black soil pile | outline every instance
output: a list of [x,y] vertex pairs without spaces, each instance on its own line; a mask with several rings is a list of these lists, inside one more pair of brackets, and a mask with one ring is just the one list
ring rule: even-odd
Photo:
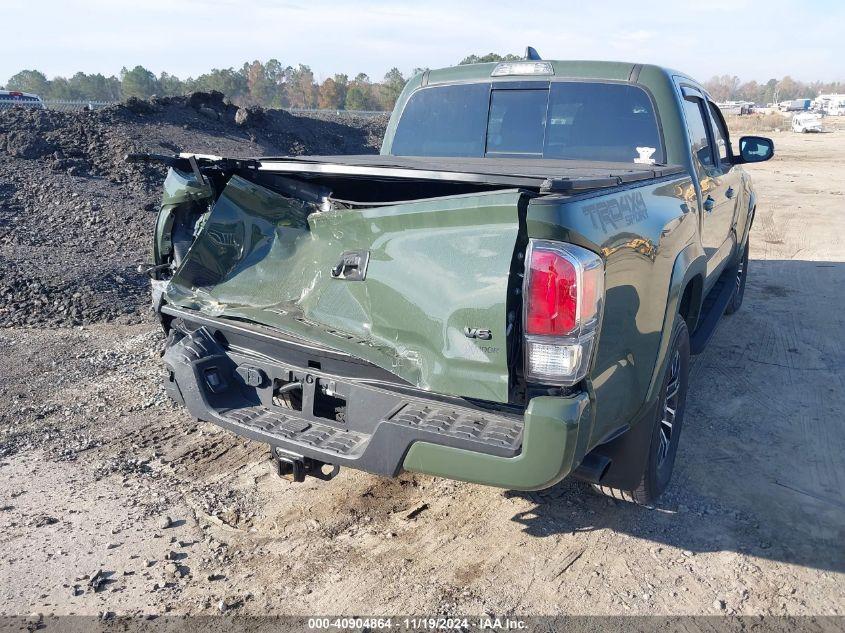
[[0,111],[0,326],[82,325],[112,319],[129,322],[144,318],[148,297],[145,278],[135,272],[138,265],[149,261],[153,227],[166,169],[156,165],[126,165],[122,157],[129,152],[173,153],[188,151],[236,157],[275,155],[377,153],[387,117],[371,118],[325,115],[312,117],[275,110],[244,109],[225,103],[220,93],[196,93],[187,97],[133,101],[92,112],[64,112],[18,108]]

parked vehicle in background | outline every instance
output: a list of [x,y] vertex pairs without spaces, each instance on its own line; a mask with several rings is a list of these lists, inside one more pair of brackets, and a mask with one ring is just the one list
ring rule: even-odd
[[813,99],[804,98],[802,99],[797,99],[785,101],[778,104],[779,109],[784,112],[801,111],[805,111],[810,109]]
[[747,135],[732,145],[724,118],[704,88],[688,76],[656,66],[626,63],[540,60],[533,56],[523,61],[478,64],[427,71],[410,80],[396,103],[379,156],[267,157],[246,160],[185,154],[175,157],[136,155],[131,162],[158,160],[170,166],[154,239],[153,304],[168,337],[164,359],[168,392],[195,416],[271,446],[280,474],[332,478],[342,465],[392,477],[405,470],[515,489],[544,489],[572,474],[606,494],[648,505],[669,483],[683,421],[691,355],[703,351],[723,315],[740,309],[748,270],[748,240],[757,198],[741,164],[769,160],[775,151],[770,139]]
[[812,132],[822,132],[822,117],[820,114],[808,112],[803,112],[792,117],[791,127],[793,132],[803,133]]
[[750,114],[754,112],[755,103],[748,101],[726,101],[724,102],[720,102],[716,104],[723,114],[742,115]]
[[32,107],[42,109],[45,107],[41,98],[37,95],[18,91],[0,90],[0,108],[18,106]]
[[841,116],[845,115],[845,94],[820,94],[813,102],[813,109],[829,116]]

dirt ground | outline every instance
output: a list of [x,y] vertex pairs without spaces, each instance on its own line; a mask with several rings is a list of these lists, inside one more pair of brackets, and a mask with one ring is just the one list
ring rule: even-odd
[[345,469],[335,481],[291,484],[274,476],[267,448],[195,421],[165,398],[157,351],[163,342],[153,323],[0,329],[0,614],[214,614],[224,611],[248,614],[845,614],[845,302],[845,130],[818,135],[775,133],[777,158],[751,169],[759,197],[745,304],[738,314],[725,318],[707,352],[694,360],[686,422],[672,486],[656,509],[643,509],[593,495],[585,485],[568,481],[542,493],[517,493],[407,474],[393,481]]

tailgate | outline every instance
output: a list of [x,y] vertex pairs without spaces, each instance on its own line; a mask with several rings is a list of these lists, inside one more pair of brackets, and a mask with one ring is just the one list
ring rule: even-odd
[[502,402],[508,402],[508,287],[520,287],[520,277],[510,275],[519,233],[521,208],[528,194],[514,189],[426,199],[372,207],[316,212],[312,206],[236,176],[230,179],[178,271],[166,288],[165,301],[213,316],[245,319],[352,355],[382,367],[415,386],[438,393]]

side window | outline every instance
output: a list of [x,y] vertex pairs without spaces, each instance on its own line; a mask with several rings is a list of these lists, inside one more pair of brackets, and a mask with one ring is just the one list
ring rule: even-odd
[[710,145],[703,112],[701,107],[703,102],[699,99],[687,97],[683,101],[684,112],[689,134],[691,147],[693,153],[704,168],[711,168],[714,166],[713,161],[713,154]]
[[708,107],[710,119],[717,147],[717,151],[719,158],[721,164],[729,167],[730,162],[729,153],[729,142],[728,135],[722,123],[722,119],[716,110],[717,106],[711,102],[708,102]]

